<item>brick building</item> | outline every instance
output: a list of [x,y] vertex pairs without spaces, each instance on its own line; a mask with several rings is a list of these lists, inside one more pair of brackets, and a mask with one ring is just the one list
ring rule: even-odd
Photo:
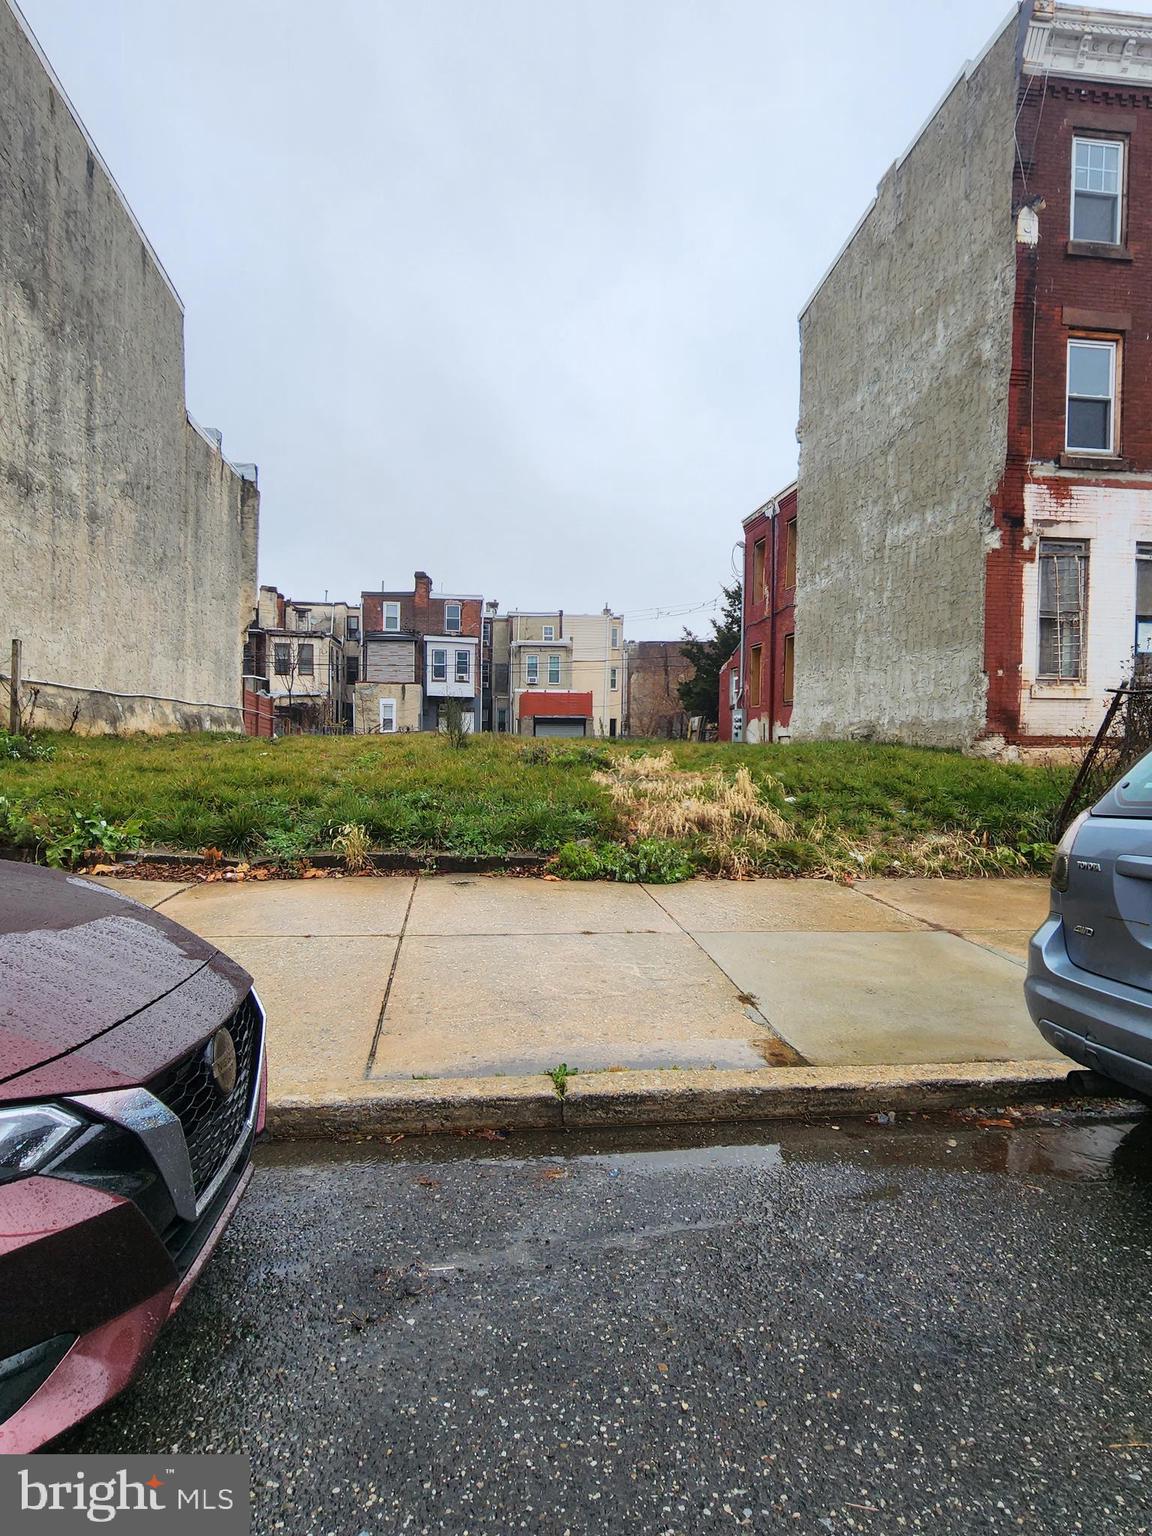
[[631,641],[627,643],[625,661],[626,703],[624,733],[636,737],[680,739],[687,735],[688,716],[679,697],[678,686],[694,677],[695,668],[683,653],[681,640]]
[[433,593],[431,579],[424,571],[417,571],[412,590],[364,591],[361,598],[362,626],[360,678],[353,691],[354,729],[360,733],[442,729],[449,699],[458,699],[463,709],[466,729],[481,730],[481,642],[484,603],[481,596]]
[[717,739],[756,742],[790,739],[795,677],[795,614],[797,551],[797,487],[793,483],[743,521],[743,629],[741,645],[722,670]]
[[802,602],[797,629],[796,736],[868,735],[993,751],[1067,739],[1096,727],[1106,694],[1131,667],[1134,650],[1152,648],[1152,158],[1152,18],[1025,0],[977,61],[964,70],[916,141],[883,178],[871,207],[803,313],[799,483],[806,513],[798,560]]
[[257,605],[245,637],[243,668],[246,689],[271,697],[276,728],[314,731],[342,729],[351,726],[352,690],[358,676],[360,641],[360,610],[342,601],[289,599],[274,586],[261,585]]

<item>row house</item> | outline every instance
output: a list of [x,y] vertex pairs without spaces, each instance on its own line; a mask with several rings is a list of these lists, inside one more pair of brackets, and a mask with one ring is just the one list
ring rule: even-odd
[[606,608],[599,614],[570,614],[561,610],[494,613],[485,620],[485,634],[490,636],[490,674],[491,702],[487,713],[493,730],[523,735],[615,737],[623,733],[625,685],[625,654],[622,617]]
[[352,691],[359,675],[360,647],[360,609],[350,604],[328,600],[302,601],[288,599],[275,586],[260,586],[256,610],[246,635],[243,670],[246,688],[272,697],[275,722],[281,729],[337,730],[351,725]]
[[364,591],[361,600],[363,623],[361,675],[353,691],[354,729],[361,734],[445,729],[450,700],[459,700],[465,730],[482,729],[481,646],[483,599],[476,595],[433,593],[431,577],[418,570],[412,590]]
[[806,522],[798,557],[797,696],[792,723],[796,736],[869,736],[1000,753],[1074,739],[1098,726],[1106,697],[1152,643],[1152,17],[1025,0],[975,63],[966,67],[912,146],[886,174],[868,211],[801,315],[800,491]]
[[797,573],[797,486],[795,482],[743,521],[742,620],[741,643],[721,671],[717,736],[719,740],[757,742],[790,740],[795,684],[795,621]]

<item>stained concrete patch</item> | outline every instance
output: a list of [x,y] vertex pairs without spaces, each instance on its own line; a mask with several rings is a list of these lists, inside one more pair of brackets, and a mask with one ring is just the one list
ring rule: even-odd
[[497,936],[410,936],[403,943],[375,1060],[374,1079],[426,1074],[438,1077],[541,1073],[563,1062],[583,1070],[623,1067],[699,1067],[754,1068],[794,1059],[690,937],[680,934]]
[[678,885],[649,888],[652,896],[683,928],[691,932],[768,932],[791,931],[853,932],[904,931],[921,927],[916,919],[848,888],[827,881],[774,879],[743,882],[697,880]]
[[901,934],[701,934],[698,941],[742,991],[756,995],[759,1007],[777,1031],[813,1065],[848,1065],[1058,1059],[1031,1025],[1023,1000],[1021,968],[1012,961],[945,932],[916,932]]
[[331,1087],[334,1098],[363,1077],[398,941],[379,937],[308,938],[292,937],[250,937],[228,940],[228,954],[251,973],[267,1015],[267,1044],[270,1095],[281,1100]]
[[[138,879],[122,879],[117,877],[84,875],[80,877],[86,881],[103,886],[115,893],[121,894],[153,909],[185,889],[188,882],[157,881]],[[164,915],[169,915],[167,908]]]
[[511,935],[651,932],[676,933],[676,924],[641,887],[606,883],[584,883],[526,879],[446,876],[418,881],[407,931],[410,935]]
[[1015,929],[986,931],[968,930],[963,931],[961,936],[967,941],[998,953],[1013,961],[1022,967],[1026,967],[1028,947],[1034,929]]
[[965,880],[923,879],[871,879],[857,882],[855,889],[917,918],[956,931],[970,930],[989,931],[1024,929],[1034,932],[1047,915],[1049,906],[1049,884],[1041,878]]
[[165,914],[205,937],[264,936],[394,936],[400,934],[414,880],[407,876],[390,878],[216,883],[196,886],[165,905]]

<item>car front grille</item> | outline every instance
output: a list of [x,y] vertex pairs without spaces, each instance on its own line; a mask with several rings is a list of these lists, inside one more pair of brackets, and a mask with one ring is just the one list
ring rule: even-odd
[[229,1094],[222,1098],[215,1083],[204,1044],[148,1085],[149,1090],[180,1118],[188,1149],[196,1195],[199,1200],[240,1140],[253,1096],[258,1089],[257,1077],[262,1031],[262,1015],[251,991],[225,1023],[233,1038],[237,1059],[237,1081]]

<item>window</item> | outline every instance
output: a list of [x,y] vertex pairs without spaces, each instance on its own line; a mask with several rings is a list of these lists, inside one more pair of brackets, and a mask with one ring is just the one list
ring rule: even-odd
[[500,707],[497,711],[497,732],[506,732],[508,728],[508,711],[506,707]]
[[1073,339],[1068,342],[1066,446],[1069,451],[1110,454],[1114,452],[1114,410],[1117,344],[1113,341]]
[[301,675],[312,676],[314,672],[314,646],[310,644],[299,644],[297,655],[298,670]]
[[619,668],[613,665],[610,669],[610,691],[617,691],[619,687]]
[[610,644],[610,648],[614,650],[619,648],[620,640],[620,632],[618,626],[613,625],[611,629]]
[[384,602],[383,607],[383,627],[385,631],[400,631],[400,602]]
[[1079,681],[1083,678],[1084,642],[1088,565],[1088,546],[1086,541],[1041,540],[1039,559],[1039,678],[1061,681]]
[[526,681],[529,686],[534,686],[538,684],[539,680],[539,657],[535,655],[530,655],[525,658]]
[[449,634],[461,632],[461,604],[457,602],[446,602],[444,607],[445,623],[445,632]]
[[1138,544],[1136,554],[1136,614],[1135,649],[1138,654],[1152,654],[1152,544]]
[[559,685],[561,678],[560,655],[553,654],[548,656],[548,683],[553,686]]
[[615,738],[618,733],[618,723],[616,718],[612,717],[609,721],[609,738]]
[[484,618],[482,622],[482,633],[483,643],[486,647],[490,647],[492,643],[493,631],[493,622],[491,618]]
[[382,733],[391,733],[396,731],[396,700],[381,698],[379,703],[380,729]]
[[739,671],[734,667],[729,674],[729,704],[733,709],[737,704],[739,696]]
[[542,637],[545,642],[550,642],[555,640],[555,625],[547,624],[542,627]]
[[345,658],[345,678],[346,684],[351,685],[358,683],[359,679],[359,658],[355,656]]
[[308,630],[311,626],[311,613],[309,609],[302,608],[295,610],[296,623],[298,630]]
[[1074,137],[1071,236],[1075,240],[1119,245],[1121,239],[1124,145],[1122,141]]
[[460,683],[469,683],[471,674],[471,652],[467,649],[458,649],[455,653],[455,682]]
[[795,588],[796,582],[797,524],[795,517],[787,522],[785,533],[784,579],[783,584],[785,588]]
[[282,676],[291,675],[291,647],[286,643],[275,643],[274,648],[274,665],[276,674]]
[[753,553],[751,589],[751,601],[756,602],[761,601],[765,595],[765,541],[761,539],[754,544]]
[[783,658],[782,703],[789,704],[793,703],[794,681],[794,633],[788,633],[783,640]]
[[359,615],[348,614],[346,621],[346,625],[345,634],[347,639],[355,639],[359,637],[360,627]]
[[431,652],[431,677],[433,682],[447,682],[447,650],[443,648],[434,648]]
[[759,705],[761,701],[762,661],[762,647],[756,646],[751,648],[750,657],[748,694],[746,701],[747,707],[754,707]]

